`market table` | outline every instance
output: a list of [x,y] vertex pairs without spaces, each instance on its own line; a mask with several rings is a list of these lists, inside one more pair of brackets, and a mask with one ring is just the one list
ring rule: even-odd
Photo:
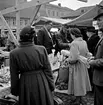
[[6,95],[10,94],[10,86],[6,86],[4,87],[0,87],[0,98]]

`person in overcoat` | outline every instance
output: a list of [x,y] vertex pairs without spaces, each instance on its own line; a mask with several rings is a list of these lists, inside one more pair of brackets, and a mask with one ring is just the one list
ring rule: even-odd
[[69,49],[69,44],[70,42],[67,38],[67,30],[65,26],[64,25],[56,35],[56,40],[55,51],[55,55],[63,49]]
[[87,43],[89,51],[90,52],[94,55],[94,51],[97,44],[100,38],[99,37],[96,33],[96,31],[94,27],[88,27],[86,32],[88,37]]
[[[91,66],[91,68],[92,66],[94,70],[93,75],[94,90],[94,105],[102,105],[103,103],[103,32],[102,30],[102,34],[101,38],[97,44],[95,50],[95,57],[94,55],[95,58],[94,59],[89,61],[89,63]],[[102,15],[102,23],[103,25],[103,13]],[[99,17],[97,18],[101,18],[101,16]],[[99,20],[97,21],[101,21],[101,19]]]
[[[88,37],[87,44],[89,51],[90,52],[91,52],[94,57],[94,51],[97,44],[100,38],[99,37],[97,33],[96,35],[96,31],[94,27],[87,27],[87,29],[86,33]],[[92,93],[94,93],[94,89],[93,80],[93,69],[91,66],[88,70],[89,75],[91,84],[92,86]]]
[[54,105],[54,103],[52,93],[53,92],[55,88],[53,76],[50,64],[48,59],[48,55],[46,50],[44,46],[35,45],[33,42],[34,32],[30,26],[27,26],[23,28],[20,33],[20,45],[16,48],[10,52],[10,66],[11,84],[11,93],[16,96],[19,96],[19,105]]
[[69,57],[67,61],[69,62],[68,67],[69,65],[69,73],[68,88],[68,92],[69,96],[71,94],[75,96],[77,98],[74,100],[70,102],[74,105],[78,105],[82,104],[84,105],[84,102],[86,105],[86,102],[81,98],[87,94],[87,91],[91,91],[91,86],[88,73],[88,68],[89,66],[87,62],[87,57],[91,56],[91,54],[88,49],[87,44],[85,40],[83,40],[81,32],[78,28],[71,28],[69,29],[70,33],[70,34],[73,40],[70,45],[70,52]]
[[52,52],[53,46],[53,42],[52,37],[50,33],[50,28],[51,30],[52,26],[51,24],[45,24],[42,29],[40,29],[37,33],[37,44],[39,45],[43,45],[47,50],[48,54],[51,54]]
[[94,69],[93,76],[94,90],[94,105],[102,105],[103,103],[103,13],[101,13],[97,15],[94,19],[98,21],[97,22],[100,30],[101,29],[102,30],[102,34],[100,39],[96,46],[95,51],[95,57],[94,55],[95,58],[89,61],[89,63]]

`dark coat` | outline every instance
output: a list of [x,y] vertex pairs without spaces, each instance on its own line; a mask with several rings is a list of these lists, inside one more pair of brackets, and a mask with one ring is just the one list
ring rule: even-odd
[[68,49],[69,51],[70,48],[68,44],[71,43],[66,39],[68,38],[64,36],[66,35],[62,35],[61,33],[59,33],[55,35],[56,39],[55,37],[55,43],[56,41],[55,46],[55,55],[63,49]]
[[93,64],[94,71],[93,74],[93,82],[94,84],[99,86],[103,86],[103,38],[101,38],[98,43],[95,49],[95,60]]
[[69,41],[68,41],[66,36],[61,34],[60,32],[58,35],[57,33],[57,38],[58,46],[61,50],[64,49],[65,49],[69,48],[69,44],[68,46]]
[[90,52],[94,55],[94,51],[97,44],[99,40],[100,39],[98,35],[94,34],[87,40],[87,43],[89,51]]
[[50,36],[45,28],[43,28],[37,32],[37,43],[38,45],[42,45],[46,47],[45,48],[47,49],[48,54],[52,53],[53,44],[52,37]]
[[[30,43],[23,44],[19,47],[10,52],[10,65],[11,83],[11,93],[14,95],[19,95],[20,99],[19,99],[20,104],[18,105],[54,105],[53,101],[52,92],[54,89],[54,82],[51,67],[48,58],[46,49],[42,46],[35,45],[31,43]],[[19,75],[20,73],[20,77],[19,79]]]

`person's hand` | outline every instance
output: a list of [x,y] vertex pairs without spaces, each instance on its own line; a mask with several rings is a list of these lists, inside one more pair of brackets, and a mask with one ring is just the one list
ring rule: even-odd
[[87,61],[90,62],[88,61],[94,60],[94,59],[93,55],[92,57],[88,57]]
[[89,65],[93,65],[94,64],[94,60],[90,60],[89,63]]

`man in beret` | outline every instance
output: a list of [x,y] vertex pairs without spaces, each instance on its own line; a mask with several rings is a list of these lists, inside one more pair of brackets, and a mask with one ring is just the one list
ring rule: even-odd
[[[93,75],[94,90],[94,94],[95,92],[94,97],[94,105],[103,105],[103,35],[97,44],[95,48],[95,55],[94,53],[95,57],[94,60],[90,60],[89,63],[91,66],[92,67],[94,68]],[[94,19],[98,21],[97,22],[99,27],[99,29],[103,28],[103,13],[101,13],[94,18]]]

